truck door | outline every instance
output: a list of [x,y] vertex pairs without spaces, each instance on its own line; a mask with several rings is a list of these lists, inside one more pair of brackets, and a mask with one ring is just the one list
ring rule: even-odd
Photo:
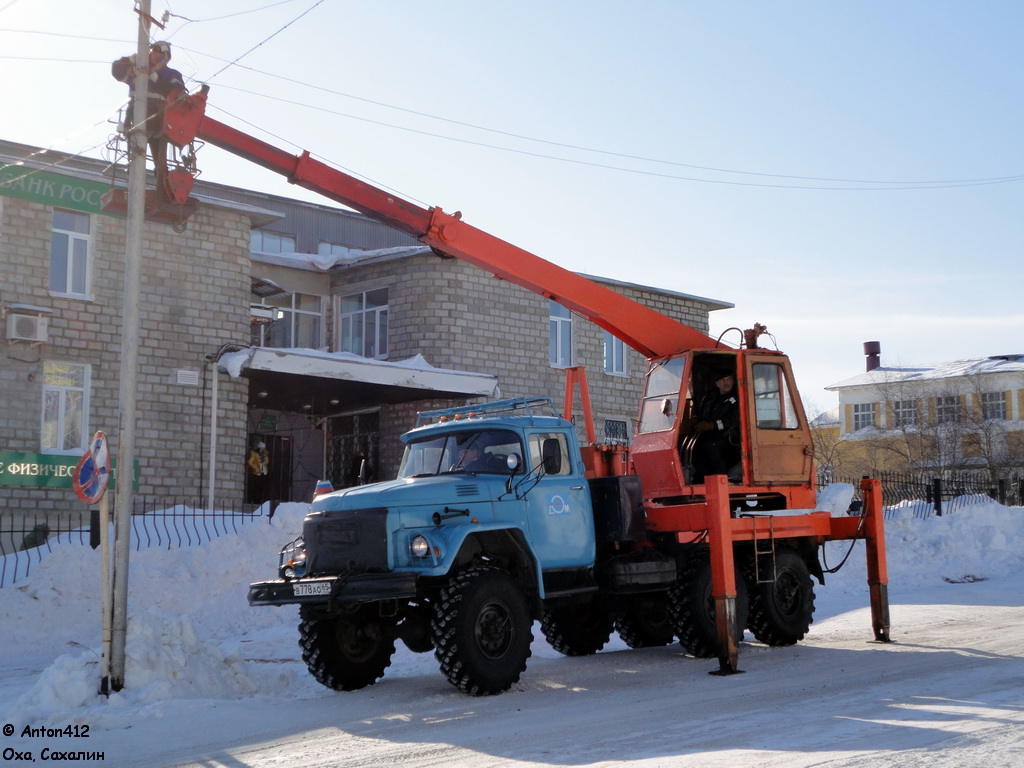
[[798,483],[807,481],[810,475],[812,458],[812,445],[810,431],[796,391],[788,358],[748,355],[746,359],[748,381],[751,388],[750,411],[751,424],[750,435],[754,484],[765,485],[773,483]]
[[529,466],[525,472],[523,487],[526,492],[527,516],[531,542],[543,568],[567,567],[593,564],[595,556],[595,537],[589,488],[571,448],[567,435],[559,432],[532,433],[528,438]]

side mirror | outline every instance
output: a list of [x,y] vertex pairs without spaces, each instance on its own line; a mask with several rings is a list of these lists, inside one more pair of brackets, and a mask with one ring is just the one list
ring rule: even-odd
[[673,410],[673,401],[669,398],[664,398],[661,404],[661,412],[664,416],[668,417],[672,416]]

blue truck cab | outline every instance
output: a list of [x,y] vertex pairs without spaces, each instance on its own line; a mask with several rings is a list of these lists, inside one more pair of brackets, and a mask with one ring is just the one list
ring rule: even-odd
[[574,424],[556,415],[550,399],[515,399],[421,413],[415,428],[402,436],[404,455],[396,479],[335,491],[315,498],[303,523],[302,535],[281,549],[278,578],[249,585],[251,605],[300,605],[300,644],[311,673],[327,686],[345,691],[371,684],[382,676],[399,638],[414,652],[434,651],[449,681],[470,693],[496,693],[512,685],[526,666],[533,620],[541,620],[545,635],[559,651],[575,655],[593,652],[609,638],[615,596],[668,588],[676,578],[676,562],[663,556],[624,557],[623,547],[643,538],[643,509],[637,476],[587,479]]

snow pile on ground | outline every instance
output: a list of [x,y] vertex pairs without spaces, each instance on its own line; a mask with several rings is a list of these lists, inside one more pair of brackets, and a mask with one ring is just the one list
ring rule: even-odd
[[[81,545],[59,544],[23,582],[0,590],[0,620],[10,640],[0,648],[0,668],[20,670],[25,680],[13,682],[10,710],[0,719],[52,723],[86,720],[97,727],[129,711],[160,717],[162,706],[178,700],[207,700],[319,695],[320,691],[299,661],[295,608],[251,608],[245,599],[249,582],[275,576],[278,549],[300,532],[306,504],[281,504],[270,525],[258,518],[234,533],[196,547],[131,552],[126,677],[130,687],[105,699],[96,695],[100,674],[100,626],[99,553]],[[1024,540],[1024,515],[1019,508],[1009,509],[982,497],[944,517],[915,517],[913,508],[901,508],[885,523],[891,595],[920,587],[992,579],[1024,571],[1024,553],[1011,542]],[[867,606],[863,542],[859,543],[840,572],[826,575],[826,586],[817,590],[820,607],[844,594],[856,597],[850,605]],[[414,656],[402,649],[396,654],[394,672],[405,665],[418,671],[433,665],[432,654]],[[851,548],[851,542],[831,542],[826,548],[826,568],[839,563]],[[836,488],[823,501],[831,510],[848,508],[851,490]],[[281,649],[278,658],[262,658],[272,648]]]

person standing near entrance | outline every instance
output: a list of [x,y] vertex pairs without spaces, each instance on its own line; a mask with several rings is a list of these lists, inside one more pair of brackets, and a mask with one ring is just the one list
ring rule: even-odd
[[249,470],[249,499],[251,503],[261,504],[267,500],[269,480],[269,456],[264,441],[258,441],[250,452],[246,463]]

